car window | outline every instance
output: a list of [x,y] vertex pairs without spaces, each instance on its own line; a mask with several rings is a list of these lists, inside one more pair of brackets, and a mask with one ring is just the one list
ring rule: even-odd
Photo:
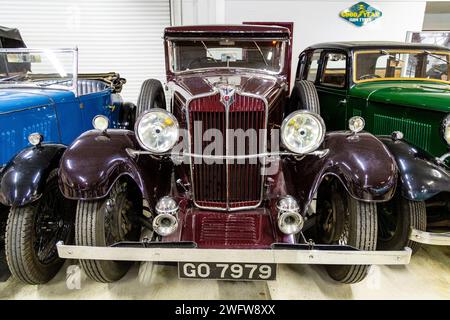
[[389,50],[365,51],[355,53],[356,56],[354,70],[355,82],[364,81],[371,81],[391,79],[433,79],[449,81],[449,68],[450,54],[446,52],[432,52],[425,50],[397,50],[391,49]]
[[337,87],[345,87],[346,71],[346,55],[341,53],[326,53],[324,56],[324,65],[325,65],[323,73],[320,80],[320,83],[326,85]]
[[306,76],[306,80],[310,81],[315,82],[318,70],[319,65],[319,61],[321,53],[320,51],[316,51],[310,57],[308,65],[307,65],[305,74]]

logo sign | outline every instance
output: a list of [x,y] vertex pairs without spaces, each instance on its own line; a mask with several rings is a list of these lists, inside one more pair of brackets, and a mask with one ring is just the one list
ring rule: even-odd
[[340,17],[359,27],[363,26],[381,17],[382,16],[382,12],[375,8],[364,2],[360,2],[340,12]]
[[223,103],[228,110],[230,106],[234,101],[235,88],[234,88],[230,86],[222,86],[224,87],[220,87],[219,90],[221,96],[220,101]]

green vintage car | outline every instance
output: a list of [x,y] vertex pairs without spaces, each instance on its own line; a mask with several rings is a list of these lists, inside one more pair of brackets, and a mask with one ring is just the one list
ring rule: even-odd
[[[449,72],[450,50],[440,46],[394,42],[333,42],[310,46],[300,54],[296,77],[288,112],[294,109],[308,109],[321,113],[328,130],[344,130],[350,121],[379,137],[396,159],[400,178],[396,196],[391,203],[378,205],[378,248],[393,249],[409,246],[416,252],[420,243],[450,245],[450,233],[445,232],[450,205],[450,172],[448,151],[450,142],[450,85]],[[427,221],[429,226],[444,227],[444,232],[426,232]]]

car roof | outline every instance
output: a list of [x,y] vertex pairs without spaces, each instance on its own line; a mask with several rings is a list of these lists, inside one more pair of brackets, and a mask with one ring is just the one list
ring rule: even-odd
[[312,49],[341,49],[347,51],[366,49],[412,49],[429,50],[450,51],[450,49],[443,46],[428,44],[411,43],[390,41],[349,41],[347,42],[335,42],[321,43],[310,46],[305,50]]
[[208,37],[231,36],[237,37],[242,36],[248,36],[248,35],[260,37],[290,37],[290,32],[288,28],[282,26],[272,25],[263,25],[241,24],[239,25],[203,25],[181,26],[174,26],[165,28],[164,33],[165,37]]

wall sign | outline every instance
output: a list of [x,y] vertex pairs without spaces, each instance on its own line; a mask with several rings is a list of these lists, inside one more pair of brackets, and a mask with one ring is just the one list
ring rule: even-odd
[[381,17],[383,12],[375,8],[364,2],[360,2],[340,12],[340,17],[359,27],[363,26]]

